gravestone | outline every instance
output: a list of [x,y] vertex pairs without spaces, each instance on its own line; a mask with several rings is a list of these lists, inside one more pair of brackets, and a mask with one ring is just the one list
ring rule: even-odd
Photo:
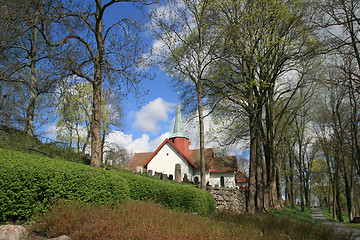
[[152,170],[148,170],[147,173],[148,176],[152,176],[153,175],[153,171]]
[[175,181],[177,182],[181,182],[181,166],[180,164],[176,164],[175,167]]
[[136,166],[136,172],[139,173],[143,173],[143,167],[141,166]]

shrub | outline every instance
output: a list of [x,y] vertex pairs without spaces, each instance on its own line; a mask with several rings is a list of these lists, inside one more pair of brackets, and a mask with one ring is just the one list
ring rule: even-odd
[[84,203],[91,202],[101,204],[105,203],[112,204],[129,199],[130,192],[125,179],[114,172],[74,163],[58,159],[54,159],[2,149],[0,149],[0,223],[8,220],[15,221],[30,218],[36,212],[41,212],[45,211],[50,200],[55,199],[62,199],[77,200]]
[[210,217],[204,217],[177,211],[171,211],[158,204],[147,202],[134,201],[120,204],[117,206],[93,206],[88,204],[84,205],[80,205],[75,202],[69,203],[57,203],[44,215],[38,216],[31,226],[28,227],[29,231],[48,235],[48,237],[56,237],[65,234],[69,236],[73,239],[89,240],[104,239],[190,239],[194,240],[201,239],[261,239],[260,236],[254,238],[254,227],[248,226],[241,226],[214,220]]
[[202,215],[209,215],[214,214],[216,205],[213,197],[207,192],[197,188],[195,186],[186,184],[181,184],[174,181],[159,180],[151,177],[130,174],[124,171],[119,171],[120,175],[126,178],[129,185],[131,198],[135,200],[147,200],[159,203],[169,208],[178,209],[190,212],[196,212]]

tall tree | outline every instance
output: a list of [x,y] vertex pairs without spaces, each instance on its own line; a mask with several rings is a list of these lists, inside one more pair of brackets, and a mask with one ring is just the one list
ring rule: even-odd
[[[92,98],[91,143],[91,166],[100,167],[102,154],[101,120],[102,102],[102,94],[104,85],[111,86],[112,90],[120,97],[125,97],[129,91],[133,91],[138,94],[140,93],[139,85],[141,80],[150,75],[139,68],[143,62],[143,57],[144,48],[141,44],[138,32],[140,26],[134,21],[129,18],[124,17],[109,26],[104,23],[104,16],[109,8],[118,3],[127,4],[124,2],[137,2],[144,5],[147,2],[139,1],[111,0],[107,1],[98,0],[94,0],[90,2],[79,1],[75,2],[65,2],[60,11],[53,12],[55,16],[52,18],[57,20],[51,24],[58,26],[55,28],[63,30],[59,36],[59,32],[54,33],[60,41],[52,42],[48,39],[48,44],[55,46],[64,46],[70,50],[66,56],[65,54],[61,60],[61,66],[75,76],[85,79],[92,85]],[[42,29],[42,34],[46,35],[46,29]],[[73,31],[73,27],[78,27],[77,32]]]
[[[281,190],[279,178],[279,165],[276,154],[276,141],[277,129],[276,124],[282,116],[283,110],[276,114],[277,85],[279,81],[285,74],[294,69],[299,63],[312,57],[316,46],[316,38],[313,31],[312,25],[306,23],[305,19],[311,17],[311,11],[307,2],[297,1],[258,1],[220,1],[220,28],[224,31],[222,36],[226,36],[224,42],[225,61],[229,63],[231,68],[224,68],[223,71],[233,71],[229,78],[224,81],[214,83],[218,91],[235,104],[244,109],[248,114],[250,136],[249,211],[254,213],[258,189],[257,184],[258,179],[264,183],[262,209],[277,208],[281,206]],[[261,179],[255,176],[261,177],[257,172],[262,172]]]
[[2,57],[0,61],[0,81],[4,81],[22,84],[26,90],[27,96],[27,108],[25,118],[25,132],[31,137],[34,133],[35,110],[37,98],[43,94],[48,93],[60,77],[60,73],[55,71],[54,58],[59,53],[57,49],[50,48],[39,33],[39,29],[44,25],[48,25],[47,18],[47,9],[55,6],[57,1],[25,1],[19,4],[14,4],[15,1],[5,1],[4,7],[7,12],[18,12],[14,13],[17,18],[19,13],[23,15],[14,20],[14,15],[7,16],[9,19],[2,19],[7,27],[11,36],[8,40],[4,39],[1,43],[2,51]]
[[214,52],[219,42],[219,37],[214,28],[215,16],[216,18],[214,0],[186,0],[182,1],[170,1],[162,8],[153,11],[152,16],[152,29],[156,37],[162,44],[162,49],[157,49],[159,56],[163,56],[160,61],[174,79],[184,85],[190,86],[191,92],[195,93],[196,99],[199,124],[200,138],[200,154],[201,176],[201,187],[204,189],[206,185],[205,163],[204,120],[204,107],[205,87],[204,83],[209,77],[209,69],[214,61]]

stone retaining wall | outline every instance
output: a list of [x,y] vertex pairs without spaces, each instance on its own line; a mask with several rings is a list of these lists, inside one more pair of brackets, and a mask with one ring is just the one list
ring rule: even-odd
[[246,192],[248,191],[241,189],[225,188],[217,187],[207,187],[206,189],[214,198],[216,202],[216,209],[218,212],[227,211],[238,213],[242,213],[246,211]]

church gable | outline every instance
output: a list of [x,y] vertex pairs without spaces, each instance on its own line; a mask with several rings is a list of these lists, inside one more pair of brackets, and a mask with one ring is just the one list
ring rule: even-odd
[[151,170],[159,172],[170,175],[175,173],[175,165],[180,164],[182,172],[191,173],[192,176],[192,167],[188,162],[184,156],[177,151],[176,150],[169,142],[166,142],[156,153],[148,163],[147,162],[146,169]]

